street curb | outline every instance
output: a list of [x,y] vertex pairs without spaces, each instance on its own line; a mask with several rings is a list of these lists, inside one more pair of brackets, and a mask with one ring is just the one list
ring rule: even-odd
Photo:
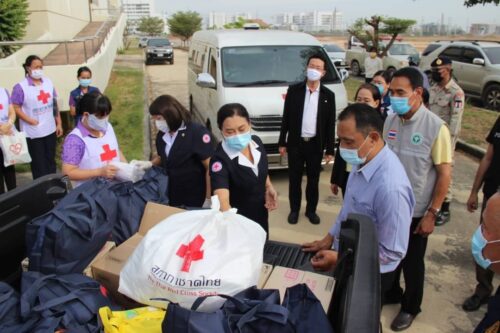
[[486,150],[476,145],[470,144],[463,141],[459,139],[456,145],[456,149],[463,151],[463,152],[473,156],[477,158],[482,159],[486,153]]

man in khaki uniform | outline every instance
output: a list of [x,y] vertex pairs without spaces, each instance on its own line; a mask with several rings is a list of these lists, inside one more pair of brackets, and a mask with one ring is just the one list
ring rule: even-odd
[[[431,63],[431,73],[433,82],[430,88],[430,92],[429,106],[430,110],[441,118],[448,126],[450,131],[452,147],[452,152],[454,152],[456,144],[461,127],[461,122],[464,109],[464,92],[452,77],[452,62],[448,57],[440,56]],[[449,208],[452,196],[450,183],[447,195],[441,209],[442,214],[440,218],[436,220],[436,225],[440,226],[449,221],[450,217],[450,213]]]

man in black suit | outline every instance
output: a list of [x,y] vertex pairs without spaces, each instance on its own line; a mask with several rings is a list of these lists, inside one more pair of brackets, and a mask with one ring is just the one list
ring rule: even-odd
[[320,219],[316,212],[318,200],[318,186],[323,154],[325,150],[325,162],[330,162],[333,158],[334,153],[335,119],[335,94],[319,82],[326,73],[326,64],[324,58],[320,55],[313,55],[308,59],[307,68],[307,80],[289,87],[285,100],[283,116],[279,140],[279,149],[281,156],[288,152],[289,176],[289,189],[290,213],[288,217],[288,222],[295,225],[298,221],[298,216],[300,208],[302,191],[301,186],[303,171],[305,163],[307,177],[306,196],[307,204],[305,214],[312,224],[320,224]]

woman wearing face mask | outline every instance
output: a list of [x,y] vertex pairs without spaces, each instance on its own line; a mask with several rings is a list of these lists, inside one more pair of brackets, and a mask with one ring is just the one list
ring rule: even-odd
[[82,112],[82,119],[72,131],[65,139],[62,149],[62,172],[70,177],[76,186],[87,180],[97,177],[114,178],[118,169],[116,166],[110,164],[110,162],[127,162],[119,148],[117,140],[113,128],[108,119],[112,109],[111,103],[107,97],[98,93],[94,92],[84,95],[80,101],[80,105]]
[[20,82],[14,86],[11,98],[16,113],[20,121],[20,130],[26,133],[28,149],[32,159],[31,168],[33,179],[56,172],[55,154],[56,148],[56,137],[62,136],[63,132],[61,121],[56,102],[57,94],[55,89],[50,79],[44,76],[43,71],[43,62],[37,55],[32,55],[27,57],[23,66],[25,73],[25,78]]
[[392,79],[392,71],[386,71],[382,70],[376,72],[371,83],[375,85],[378,89],[382,97],[381,112],[384,116],[384,120],[388,114],[394,113],[391,107],[390,101],[389,90],[389,86]]
[[256,136],[252,136],[249,114],[243,105],[235,103],[222,106],[217,115],[217,122],[224,139],[218,146],[215,153],[210,162],[210,174],[213,193],[219,197],[222,212],[237,207],[238,213],[256,222],[268,233],[269,229],[268,222],[268,212],[277,208],[277,194],[269,178],[267,156],[262,141]]
[[79,83],[78,87],[71,91],[69,99],[70,113],[74,120],[74,125],[77,126],[78,121],[80,121],[82,115],[81,114],[78,104],[82,96],[88,93],[95,92],[101,93],[98,88],[90,85],[92,81],[92,74],[91,70],[87,66],[83,66],[78,69],[77,74],[77,78]]
[[364,64],[365,72],[365,79],[366,83],[370,83],[372,80],[374,76],[377,71],[381,71],[383,68],[383,64],[382,59],[377,56],[377,49],[374,47],[372,47],[369,52],[369,56],[365,58]]
[[[340,155],[340,150],[337,146],[331,177],[331,190],[334,195],[337,195],[339,187],[341,188],[343,197],[345,196],[347,182],[352,166],[345,161]],[[386,116],[381,113],[381,107],[382,103],[380,91],[374,84],[366,83],[360,86],[357,91],[355,97],[355,102],[366,104],[376,109],[384,120]]]
[[158,132],[156,139],[156,145],[158,157],[153,160],[153,164],[158,165],[164,168],[169,177],[168,194],[170,206],[187,207],[210,207],[210,199],[211,191],[208,170],[210,158],[214,150],[210,134],[205,127],[192,121],[189,112],[173,97],[169,95],[162,95],[155,99],[148,110],[155,122]]

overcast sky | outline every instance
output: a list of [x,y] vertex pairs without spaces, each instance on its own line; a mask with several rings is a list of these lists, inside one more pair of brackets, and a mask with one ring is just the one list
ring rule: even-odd
[[349,24],[359,17],[365,17],[375,14],[415,19],[419,23],[439,22],[443,12],[445,16],[444,24],[448,24],[451,18],[451,25],[459,25],[465,28],[467,24],[478,23],[500,23],[495,21],[500,19],[500,7],[492,5],[480,5],[470,8],[463,7],[463,0],[380,0],[374,1],[368,0],[235,0],[155,0],[156,12],[166,11],[167,15],[179,11],[191,10],[199,12],[202,16],[206,17],[210,11],[231,13],[236,12],[249,12],[272,23],[272,16],[278,13],[288,12],[315,11],[332,11],[335,7],[344,14],[344,22]]

